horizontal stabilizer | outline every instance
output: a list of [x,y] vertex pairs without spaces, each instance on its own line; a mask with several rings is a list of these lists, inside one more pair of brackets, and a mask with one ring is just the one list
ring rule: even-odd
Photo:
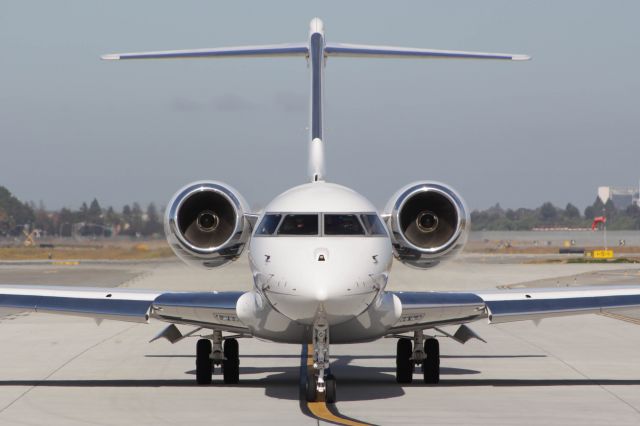
[[251,46],[211,48],[180,50],[143,52],[125,53],[107,54],[100,57],[104,60],[156,59],[202,58],[231,57],[255,57],[290,56],[304,56],[308,55],[308,48],[306,43],[288,43],[286,44],[265,45]]
[[327,43],[325,47],[325,53],[329,56],[358,57],[365,56],[371,57],[424,58],[485,59],[508,60],[522,61],[531,59],[529,55],[502,53],[493,53],[445,50],[383,46],[351,44],[335,43]]

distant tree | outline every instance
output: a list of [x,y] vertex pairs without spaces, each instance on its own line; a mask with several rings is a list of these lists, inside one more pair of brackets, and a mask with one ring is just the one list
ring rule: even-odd
[[566,218],[573,219],[580,218],[580,212],[577,207],[570,203],[568,203],[565,209],[564,214]]
[[144,234],[148,236],[155,234],[158,234],[162,232],[162,225],[158,211],[158,210],[154,203],[150,203],[147,208],[146,217],[145,230]]
[[556,208],[552,203],[548,202],[546,202],[541,206],[539,211],[540,213],[540,219],[544,222],[549,222],[554,221],[557,217],[558,213]]
[[80,208],[79,213],[77,217],[78,220],[79,218],[79,221],[85,221],[89,220],[88,213],[89,209],[86,203],[87,202],[83,202]]
[[617,214],[617,210],[615,206],[615,205],[611,199],[609,199],[604,206],[604,213],[609,219],[609,217],[613,218]]
[[118,224],[120,220],[120,216],[117,214],[112,206],[109,206],[104,213],[104,219],[106,224],[109,225],[114,225]]
[[34,228],[39,229],[47,234],[56,234],[57,232],[52,216],[47,212],[44,203],[40,201],[37,208],[34,211]]
[[131,220],[130,224],[131,226],[131,230],[133,234],[142,234],[144,230],[143,227],[143,212],[140,206],[137,202],[134,202],[131,209]]
[[72,225],[75,220],[73,212],[67,208],[62,208],[58,214],[57,225],[56,233],[63,237],[72,237]]
[[0,186],[0,227],[3,229],[10,229],[17,225],[31,224],[35,219],[33,210],[29,205],[18,200],[7,188]]
[[601,216],[604,205],[598,196],[595,200],[594,203],[590,206],[586,207],[584,213],[585,218],[592,220],[594,217]]
[[98,202],[95,197],[88,208],[86,220],[92,223],[101,224],[103,223],[102,213],[102,209]]

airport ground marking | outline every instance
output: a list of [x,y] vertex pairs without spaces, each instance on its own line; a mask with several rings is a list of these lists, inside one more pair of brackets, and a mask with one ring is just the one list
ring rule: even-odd
[[61,266],[76,266],[80,264],[80,262],[78,261],[52,261],[51,263],[52,265]]
[[640,319],[627,316],[610,312],[606,311],[602,311],[604,312],[599,313],[599,315],[618,320],[623,321],[637,325],[640,325]]
[[[350,426],[370,426],[370,424],[342,416],[330,408],[326,403],[324,399],[324,394],[321,394],[315,402],[306,402],[306,407],[309,414],[319,420],[339,425]],[[313,373],[313,345],[309,344],[303,345],[301,353],[301,364],[307,368],[301,368],[300,372],[301,376],[302,390],[309,375]],[[305,398],[305,393],[301,391],[301,398]]]

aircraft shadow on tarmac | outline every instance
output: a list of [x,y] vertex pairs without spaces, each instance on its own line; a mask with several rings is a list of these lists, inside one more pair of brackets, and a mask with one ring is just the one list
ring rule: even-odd
[[[480,371],[442,366],[441,371],[442,378],[438,385],[427,386],[423,384],[417,367],[413,383],[401,385],[395,382],[394,365],[376,366],[352,365],[353,360],[372,359],[390,359],[394,356],[333,356],[332,371],[339,381],[340,401],[351,401],[383,399],[403,396],[405,387],[428,387],[436,389],[440,387],[536,387],[559,386],[627,386],[640,385],[640,379],[517,379],[467,378],[463,376],[480,375]],[[213,385],[210,387],[216,389],[235,388],[264,388],[266,396],[280,399],[299,400],[304,383],[300,374],[306,374],[306,366],[276,366],[252,367],[245,364],[241,369],[241,375],[269,374],[262,378],[246,378],[236,385],[223,385],[219,368],[215,369]],[[194,379],[137,379],[81,380],[67,379],[45,380],[0,380],[0,387],[14,386],[61,387],[149,387],[194,387]],[[545,357],[545,355],[455,355],[442,358],[516,358]],[[278,358],[299,359],[300,355],[246,355],[246,359],[257,358]],[[147,355],[147,357],[194,357],[190,355]],[[196,374],[193,369],[184,373],[190,376]]]
[[[442,359],[446,358],[459,359],[498,359],[521,358],[546,358],[548,355],[538,354],[526,354],[522,355],[441,355]],[[338,360],[342,358],[347,358],[351,360],[356,359],[360,360],[369,359],[395,359],[395,355],[361,355],[355,356],[331,355],[332,360]],[[301,355],[294,355],[290,354],[284,355],[270,354],[248,355],[243,354],[241,358],[277,359],[299,359]],[[144,357],[153,358],[195,358],[195,355],[187,354],[148,354]]]

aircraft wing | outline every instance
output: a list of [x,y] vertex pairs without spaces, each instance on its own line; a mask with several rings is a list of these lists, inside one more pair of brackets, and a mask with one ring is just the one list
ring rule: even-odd
[[236,302],[244,292],[169,292],[115,288],[70,287],[9,285],[1,285],[0,290],[0,308],[21,311],[39,312],[95,318],[99,320],[106,319],[133,322],[146,323],[152,317],[169,323],[196,325],[201,327],[236,332],[248,331],[236,316]]
[[397,333],[446,325],[461,324],[485,318],[492,324],[528,320],[538,320],[550,317],[596,313],[621,309],[640,308],[640,286],[618,286],[590,287],[541,288],[531,289],[523,288],[499,291],[485,291],[464,293],[450,292],[393,292],[394,296],[398,298],[402,307],[401,319],[389,332]]

